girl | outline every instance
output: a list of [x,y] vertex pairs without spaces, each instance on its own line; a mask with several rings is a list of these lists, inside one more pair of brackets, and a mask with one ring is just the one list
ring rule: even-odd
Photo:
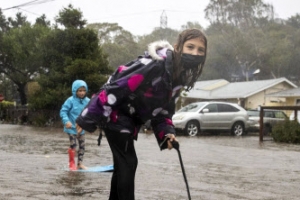
[[189,29],[182,32],[178,37],[177,43],[172,47],[168,42],[164,41],[155,42],[149,45],[148,52],[125,65],[121,65],[112,75],[106,84],[102,86],[98,94],[90,102],[77,119],[77,123],[76,128],[79,133],[82,129],[92,132],[99,126],[104,130],[113,155],[114,169],[111,181],[110,200],[134,200],[134,182],[135,174],[138,162],[134,146],[134,140],[137,140],[137,135],[140,128],[147,120],[151,120],[151,125],[159,146],[161,150],[168,148],[172,149],[171,142],[176,141],[175,130],[171,120],[175,110],[175,105],[178,98],[183,87],[188,91],[191,89],[201,73],[205,62],[207,49],[207,40],[204,34],[198,29]]

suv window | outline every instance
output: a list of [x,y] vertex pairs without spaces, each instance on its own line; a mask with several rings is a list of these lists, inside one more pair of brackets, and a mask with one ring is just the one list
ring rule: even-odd
[[177,111],[180,112],[194,112],[201,108],[204,104],[205,103],[193,103],[195,104],[190,104],[185,106],[179,110]]
[[247,110],[249,111],[247,111],[249,116],[259,116],[259,111]]
[[283,119],[287,118],[287,115],[282,111],[275,111],[277,110],[273,111],[269,111],[267,110],[265,111],[264,112],[264,117],[275,118],[279,118]]
[[274,118],[275,117],[273,113],[273,111],[264,111],[264,117]]
[[209,109],[210,114],[212,112],[218,112],[218,109],[216,104],[210,104],[205,107],[205,108]]
[[218,111],[221,112],[237,112],[240,110],[230,105],[224,104],[218,104]]
[[286,114],[284,112],[280,111],[275,111],[274,114],[275,114],[275,118],[285,118],[283,119],[287,118]]
[[[273,118],[279,118],[283,119],[288,118],[286,114],[282,111],[278,110],[280,111],[276,110],[264,110],[264,117]],[[247,112],[249,116],[259,117],[260,113],[259,111],[253,110],[248,110]]]

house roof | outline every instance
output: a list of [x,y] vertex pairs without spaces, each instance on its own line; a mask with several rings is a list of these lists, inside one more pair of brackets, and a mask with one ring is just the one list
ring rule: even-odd
[[299,97],[300,95],[300,88],[292,88],[294,89],[290,89],[282,91],[269,94],[265,95],[267,96],[274,97]]
[[229,84],[229,82],[223,79],[218,79],[216,80],[200,81],[196,82],[194,86],[194,89],[199,90],[211,90],[224,85]]
[[[213,81],[203,81],[203,83],[201,83],[202,81],[196,83],[193,89],[186,93],[186,98],[190,98],[213,99],[220,99],[241,98],[246,98],[257,93],[276,85],[280,83],[285,82],[291,86],[292,87],[297,88],[297,86],[285,78],[277,78],[279,79],[259,80],[257,81],[239,82],[230,83],[225,80],[221,79],[220,79]],[[211,90],[207,90],[207,88],[211,88],[207,85],[210,83],[212,84],[221,83],[219,82],[225,83],[219,87],[214,88],[213,86]]]

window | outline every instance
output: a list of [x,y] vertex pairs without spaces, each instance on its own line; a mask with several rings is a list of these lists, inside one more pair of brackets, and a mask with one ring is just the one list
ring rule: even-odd
[[273,112],[271,111],[265,111],[264,114],[265,117],[274,118]]
[[203,103],[193,103],[195,104],[190,104],[185,106],[179,110],[177,111],[180,112],[195,112],[199,109],[205,104]]
[[247,112],[249,116],[257,116],[255,117],[260,116],[260,112],[255,110],[256,111],[252,110],[248,110]]
[[286,115],[284,112],[278,111],[276,112],[274,112],[276,118],[280,118],[284,119],[288,117]]
[[209,109],[210,114],[212,112],[218,112],[218,109],[216,104],[210,104],[205,107],[205,108]]
[[218,104],[218,111],[221,112],[237,112],[240,110],[230,105],[224,104]]

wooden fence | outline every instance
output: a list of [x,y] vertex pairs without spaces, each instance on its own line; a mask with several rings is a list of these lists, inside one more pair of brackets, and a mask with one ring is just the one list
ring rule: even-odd
[[0,118],[2,122],[2,123],[19,124],[34,124],[40,126],[58,126],[60,127],[62,125],[60,121],[59,112],[60,111],[54,110],[40,110],[34,111],[30,110],[25,106],[17,106],[15,107],[6,108],[1,110],[0,111]]

